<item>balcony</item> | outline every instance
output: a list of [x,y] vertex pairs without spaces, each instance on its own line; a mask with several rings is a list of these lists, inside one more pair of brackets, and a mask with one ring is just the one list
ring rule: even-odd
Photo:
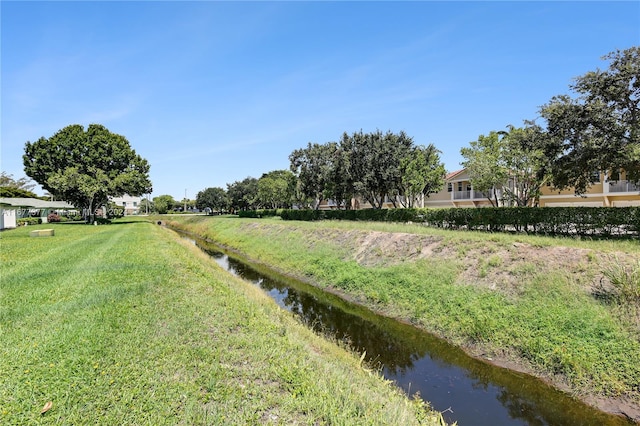
[[610,187],[609,189],[609,193],[617,193],[636,192],[640,192],[640,186],[629,181],[625,180],[621,180],[617,181],[613,181],[609,182]]
[[487,198],[485,194],[479,191],[475,191],[468,190],[464,191],[454,191],[453,194],[453,199],[456,200],[464,200],[479,199],[483,199]]

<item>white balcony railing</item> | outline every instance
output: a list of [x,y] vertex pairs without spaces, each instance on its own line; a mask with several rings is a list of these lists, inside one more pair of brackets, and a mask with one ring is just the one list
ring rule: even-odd
[[621,180],[617,181],[609,182],[610,187],[609,190],[610,193],[631,192],[636,192],[640,191],[640,186],[626,180]]
[[457,200],[471,199],[471,191],[454,191],[453,197],[456,201]]
[[453,196],[454,200],[460,200],[481,199],[486,199],[487,197],[483,192],[472,190],[474,191],[468,190],[464,191],[454,191],[454,195]]

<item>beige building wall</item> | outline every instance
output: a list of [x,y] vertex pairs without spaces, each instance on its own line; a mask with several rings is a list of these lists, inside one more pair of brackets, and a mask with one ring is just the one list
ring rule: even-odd
[[550,186],[543,187],[541,191],[540,202],[540,207],[560,207],[575,206],[598,207],[617,207],[640,206],[640,186],[634,184],[625,179],[626,175],[623,170],[614,176],[616,180],[612,179],[604,173],[598,174],[598,180],[591,185],[584,194],[576,195],[573,189],[558,190]]
[[463,169],[448,174],[445,179],[445,184],[442,190],[429,196],[425,201],[425,207],[490,207],[492,204],[485,194],[479,192],[474,189],[467,171]]
[[137,214],[141,205],[142,197],[138,196],[131,196],[126,194],[121,197],[112,197],[110,200],[118,206],[123,208],[125,215]]

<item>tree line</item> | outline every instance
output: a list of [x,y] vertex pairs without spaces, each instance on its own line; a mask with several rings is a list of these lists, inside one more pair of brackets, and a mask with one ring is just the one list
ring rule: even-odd
[[368,133],[361,131],[352,134],[344,133],[338,142],[310,143],[304,148],[294,150],[289,156],[290,170],[276,170],[264,174],[258,179],[250,177],[227,185],[227,190],[219,187],[209,188],[199,192],[196,198],[196,207],[200,209],[208,208],[214,211],[236,211],[262,208],[271,209],[296,207],[317,209],[322,200],[331,200],[337,208],[350,209],[354,207],[350,201],[357,196],[361,196],[375,208],[381,208],[386,199],[397,207],[414,207],[423,195],[443,189],[445,169],[440,159],[440,153],[433,145],[419,146],[405,132],[395,133],[377,131]]
[[[576,194],[584,194],[600,172],[607,172],[610,180],[618,179],[620,169],[626,171],[626,180],[640,183],[640,46],[611,52],[602,59],[609,60],[608,69],[592,71],[576,78],[570,88],[578,96],[558,95],[539,108],[537,120],[525,120],[522,127],[506,126],[506,130],[493,130],[460,150],[464,160],[461,164],[466,169],[475,190],[483,192],[492,205],[536,206],[544,185],[550,185],[558,190],[573,188]],[[440,152],[432,145],[416,146],[411,138],[404,133],[360,133],[344,134],[338,142],[310,143],[304,148],[297,149],[289,156],[293,177],[285,171],[278,171],[283,180],[280,186],[289,190],[280,192],[280,202],[268,202],[264,195],[269,192],[273,200],[277,199],[275,191],[258,192],[256,187],[267,175],[256,181],[251,178],[228,185],[226,200],[223,188],[216,188],[217,209],[223,205],[232,210],[285,207],[295,204],[301,207],[318,208],[320,200],[331,200],[336,208],[351,209],[350,199],[360,196],[375,208],[381,208],[385,199],[397,207],[415,207],[420,199],[440,190],[444,183],[445,171],[439,157]],[[201,205],[207,205],[210,188],[199,194]]]
[[[594,173],[607,172],[613,180],[618,170],[624,170],[628,181],[640,183],[640,47],[611,52],[602,59],[610,61],[607,69],[592,71],[576,78],[570,88],[577,96],[557,95],[539,109],[536,120],[525,120],[522,127],[506,126],[505,130],[495,130],[480,136],[461,151],[464,166],[476,191],[482,191],[495,206],[501,203],[520,206],[534,206],[544,184],[559,189],[573,188],[577,194],[584,193],[594,181]],[[435,145],[418,145],[403,131],[398,133],[377,131],[366,133],[362,131],[349,134],[345,132],[338,141],[309,144],[290,153],[290,170],[276,170],[265,173],[258,179],[251,177],[228,184],[226,189],[218,187],[202,189],[192,204],[201,210],[230,211],[299,207],[317,209],[321,200],[330,200],[336,208],[347,209],[358,207],[350,201],[358,196],[379,210],[386,201],[397,207],[417,207],[425,197],[442,189],[446,172]],[[23,159],[26,174],[57,198],[65,200],[88,212],[111,196],[147,194],[151,192],[148,162],[136,154],[124,137],[110,132],[101,125],[90,125],[86,131],[82,126],[72,124],[50,137],[26,143]],[[178,204],[171,196],[161,195],[145,205],[159,212],[170,210]]]

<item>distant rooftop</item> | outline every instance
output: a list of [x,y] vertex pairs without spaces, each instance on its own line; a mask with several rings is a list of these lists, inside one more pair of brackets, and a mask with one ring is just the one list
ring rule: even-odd
[[35,198],[0,198],[0,206],[5,207],[39,208],[42,209],[74,209],[74,206],[64,201],[47,201]]

